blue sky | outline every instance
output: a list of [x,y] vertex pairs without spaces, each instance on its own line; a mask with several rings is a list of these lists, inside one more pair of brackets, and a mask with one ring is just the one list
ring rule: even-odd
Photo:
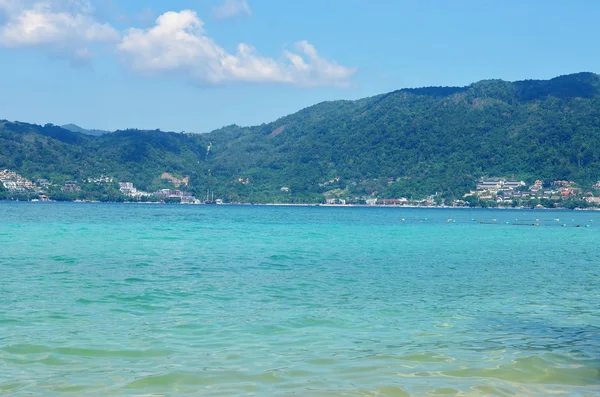
[[116,129],[129,127],[203,133],[228,124],[253,125],[268,122],[324,100],[360,98],[406,87],[464,85],[483,79],[500,78],[507,80],[544,79],[570,73],[600,70],[600,52],[596,49],[600,31],[596,18],[600,13],[600,2],[593,0],[484,1],[323,0],[0,0],[0,118],[38,123],[75,123],[87,128]]

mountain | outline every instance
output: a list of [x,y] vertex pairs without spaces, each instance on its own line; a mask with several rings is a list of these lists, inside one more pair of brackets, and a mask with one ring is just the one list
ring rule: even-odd
[[247,128],[232,127],[209,134],[215,146],[212,160],[231,173],[259,181],[277,181],[277,185],[293,184],[292,191],[318,190],[314,185],[340,177],[339,188],[347,188],[355,194],[368,194],[376,191],[385,196],[422,196],[436,191],[455,198],[472,188],[478,178],[486,176],[508,176],[532,181],[536,179],[570,179],[586,185],[600,178],[600,76],[590,73],[578,73],[546,81],[532,80],[511,83],[500,80],[486,80],[464,87],[433,87],[401,90],[357,101],[338,101],[322,103],[262,126]]
[[507,81],[485,80],[463,87],[431,87],[399,90],[355,101],[336,101],[320,103],[270,123],[252,127],[228,126],[207,134],[185,134],[169,132],[129,130],[93,136],[51,125],[39,126],[23,123],[0,122],[0,167],[17,171],[30,178],[79,179],[107,173],[122,181],[131,181],[140,188],[151,190],[166,185],[159,177],[164,171],[180,177],[190,176],[189,189],[202,196],[208,188],[227,200],[264,202],[269,201],[305,202],[321,200],[324,192],[331,191],[349,196],[376,195],[380,197],[420,197],[437,192],[443,197],[459,197],[473,188],[479,178],[488,176],[513,177],[528,181],[566,179],[588,187],[600,178],[600,76],[592,73],[579,73],[546,80]]
[[62,125],[61,128],[63,128],[73,132],[78,132],[83,134],[95,136],[99,136],[105,134],[111,133],[111,131],[102,130],[96,129],[85,129],[77,125],[73,124],[65,124],[67,125]]

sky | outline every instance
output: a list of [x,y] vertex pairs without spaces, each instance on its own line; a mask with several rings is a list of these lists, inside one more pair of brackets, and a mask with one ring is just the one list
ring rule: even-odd
[[506,80],[543,79],[584,71],[599,72],[600,2],[595,0],[455,0],[129,0],[0,0],[0,118],[43,124],[74,123],[83,127],[110,130],[132,128],[195,132],[207,132],[230,124],[251,125],[266,123],[322,101],[360,98],[409,87],[436,86],[462,86],[484,79],[498,78]]

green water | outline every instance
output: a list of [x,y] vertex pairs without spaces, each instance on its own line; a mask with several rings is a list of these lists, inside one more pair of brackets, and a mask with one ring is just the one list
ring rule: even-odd
[[600,212],[475,210],[448,210],[297,207],[126,205],[104,204],[0,203],[0,396],[359,396],[454,395],[600,395]]

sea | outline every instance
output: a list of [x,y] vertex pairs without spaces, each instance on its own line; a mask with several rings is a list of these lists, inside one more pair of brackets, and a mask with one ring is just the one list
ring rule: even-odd
[[423,396],[600,395],[600,211],[582,211],[268,206],[65,203],[0,203],[0,396]]

